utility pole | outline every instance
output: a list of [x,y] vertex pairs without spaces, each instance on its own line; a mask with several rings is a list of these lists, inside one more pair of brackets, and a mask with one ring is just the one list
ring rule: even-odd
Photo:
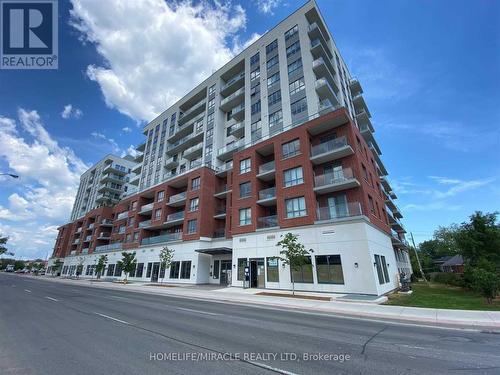
[[423,278],[426,283],[428,283],[428,280],[427,280],[422,268],[419,258],[418,252],[415,244],[414,239],[412,232],[410,232],[411,238],[413,244],[414,250],[419,268],[420,271]]

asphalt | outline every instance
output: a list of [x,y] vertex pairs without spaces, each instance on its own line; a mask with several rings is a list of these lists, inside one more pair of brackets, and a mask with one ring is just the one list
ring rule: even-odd
[[[339,317],[332,315],[265,308],[114,290],[99,289],[49,282],[17,275],[0,274],[0,374],[257,374],[287,373],[304,374],[435,374],[450,373],[500,374],[500,334],[494,332],[433,328]],[[304,353],[313,354],[321,353],[324,357],[307,360]]]

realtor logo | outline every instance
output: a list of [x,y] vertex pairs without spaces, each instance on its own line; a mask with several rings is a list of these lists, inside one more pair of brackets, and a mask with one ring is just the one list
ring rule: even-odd
[[58,5],[57,0],[39,0],[35,1],[9,0],[0,0],[0,69],[58,69]]

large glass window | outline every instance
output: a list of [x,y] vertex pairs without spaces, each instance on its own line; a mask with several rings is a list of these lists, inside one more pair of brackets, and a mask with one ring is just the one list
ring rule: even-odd
[[187,233],[190,234],[196,233],[197,227],[197,220],[195,219],[191,220],[190,219],[187,223]]
[[107,275],[108,276],[113,276],[114,274],[115,264],[110,264],[109,266],[108,264]]
[[260,57],[259,58],[259,53],[257,53],[251,57],[250,60],[250,64],[252,65],[258,63],[259,63]]
[[220,267],[220,260],[214,260],[213,271],[213,275],[212,273],[213,279],[219,279]]
[[298,25],[296,25],[294,26],[286,32],[285,33],[285,40],[287,40],[297,33],[298,31]]
[[383,273],[382,268],[381,260],[379,255],[375,255],[375,264],[376,266],[379,283],[380,284],[384,284],[385,282]]
[[324,255],[315,257],[316,263],[316,268],[318,280],[318,283],[344,284],[343,272],[342,267],[341,259],[340,255]]
[[273,85],[274,84],[279,82],[280,80],[279,72],[278,72],[268,77],[267,82],[268,87]]
[[191,181],[191,190],[198,190],[200,187],[200,177],[196,177],[198,178],[193,178]]
[[247,264],[247,259],[245,258],[238,258],[238,263],[237,265],[238,269],[237,280],[242,281],[245,279],[245,268]]
[[256,68],[258,69],[253,70],[250,75],[250,79],[253,80],[258,79],[260,76],[260,68]]
[[293,218],[305,216],[307,215],[305,201],[304,197],[297,197],[299,198],[294,198],[285,200],[286,212],[286,217],[289,218]]
[[261,110],[261,101],[259,100],[252,104],[251,105],[251,113],[252,115],[260,112]]
[[140,278],[144,275],[143,274],[144,263],[138,263],[137,265],[135,277]]
[[239,210],[239,225],[241,226],[246,225],[250,225],[251,223],[251,208],[244,208]]
[[267,64],[267,69],[269,69],[276,65],[279,61],[278,59],[278,55],[276,55],[267,61],[266,66]]
[[240,161],[240,174],[246,173],[251,171],[251,158],[247,158]]
[[304,97],[295,102],[291,104],[291,111],[293,115],[296,115],[301,113],[307,111],[307,102],[306,97]]
[[172,261],[170,267],[170,273],[169,278],[171,279],[175,279],[179,278],[180,261]]
[[282,110],[279,110],[269,115],[269,126],[270,128],[281,125],[282,123]]
[[245,198],[251,196],[251,182],[244,182],[246,183],[241,183],[239,186],[239,193],[240,191],[239,197],[241,198]]
[[276,258],[267,258],[267,282],[279,282],[279,274],[278,259]]
[[381,256],[381,260],[383,272],[386,283],[391,281],[390,280],[387,265],[385,256]]
[[183,279],[190,279],[191,265],[191,261],[182,261],[181,268],[180,278]]
[[278,42],[279,41],[275,40],[274,41],[270,43],[270,44],[266,46],[266,53],[268,54],[270,53],[278,47]]
[[297,42],[295,42],[288,47],[287,47],[286,51],[287,57],[291,57],[293,55],[298,52],[300,52],[300,44],[298,40]]
[[296,283],[313,283],[313,274],[312,269],[311,258],[310,256],[306,256],[306,264],[303,265],[297,269],[291,269],[292,280]]
[[197,211],[199,207],[199,198],[194,198],[190,200],[190,205],[189,210],[192,212]]
[[290,95],[296,94],[305,88],[304,78],[302,77],[290,83],[289,86]]
[[300,153],[300,141],[299,139],[295,139],[295,140],[282,144],[282,150],[283,158],[286,158],[294,156]]
[[270,106],[277,103],[281,101],[281,90],[278,90],[268,96],[268,105]]
[[303,177],[303,171],[302,167],[297,167],[295,168],[289,169],[284,171],[284,186],[287,187],[296,185],[300,184],[304,182]]
[[302,61],[303,60],[299,59],[293,62],[288,65],[288,73],[289,75],[302,68]]

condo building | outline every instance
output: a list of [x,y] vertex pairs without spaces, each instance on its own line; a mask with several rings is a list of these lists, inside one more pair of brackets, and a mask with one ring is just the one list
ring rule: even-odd
[[[398,288],[400,273],[412,274],[401,212],[394,202],[396,197],[390,185],[359,80],[351,76],[314,1],[309,1],[243,51],[143,128],[145,138],[137,148],[140,153],[133,162],[128,180],[132,190],[107,204],[97,201],[90,211],[77,200],[70,223],[61,226],[51,261],[63,260],[62,275],[73,275],[80,265],[83,277],[95,277],[96,260],[105,253],[109,258],[103,278],[119,278],[124,276],[117,264],[123,251],[136,252],[137,266],[129,277],[133,280],[244,286],[246,267],[249,271],[248,287],[291,290],[293,277],[296,290],[381,295]],[[292,270],[277,258],[280,249],[276,244],[287,232],[294,232],[311,253],[306,264],[299,270]],[[172,264],[166,270],[160,266],[159,253],[166,246],[175,251]]]

